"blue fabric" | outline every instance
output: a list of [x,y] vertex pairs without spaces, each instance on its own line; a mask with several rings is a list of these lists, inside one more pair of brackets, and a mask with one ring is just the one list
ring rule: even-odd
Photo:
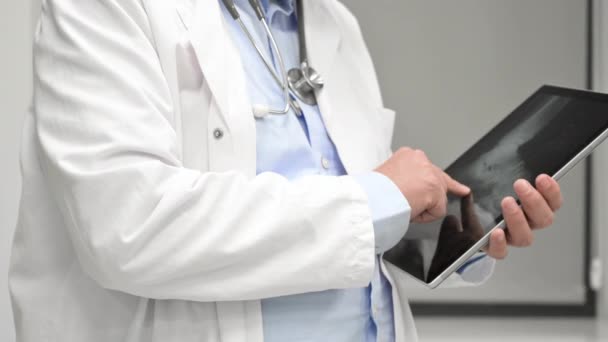
[[[372,281],[369,286],[362,288],[333,290],[266,299],[262,300],[263,325],[265,341],[332,341],[336,342],[369,341],[394,341],[394,324],[391,286],[380,270],[378,255]],[[304,113],[299,117],[291,113],[287,115],[274,115],[256,120],[257,138],[257,173],[274,172],[282,175],[291,180],[309,175],[344,176],[346,172],[335,147],[328,134],[317,106],[309,106],[300,102]],[[377,173],[371,172],[354,177],[368,194],[373,221],[378,254],[396,243],[405,232],[409,219],[409,205],[396,186],[387,178]],[[273,108],[284,107],[282,92],[243,33],[224,8],[224,15],[241,54],[247,79],[248,92],[252,103],[269,105]],[[292,1],[262,1],[267,17],[288,69],[299,64],[297,26]],[[246,0],[235,0],[242,19],[263,51],[274,60],[270,45],[261,25],[256,19]]]
[[474,263],[475,263],[483,259],[487,256],[485,253],[480,253],[477,255],[475,255],[472,257],[460,267],[457,271],[457,273],[461,274],[464,273],[467,268]]

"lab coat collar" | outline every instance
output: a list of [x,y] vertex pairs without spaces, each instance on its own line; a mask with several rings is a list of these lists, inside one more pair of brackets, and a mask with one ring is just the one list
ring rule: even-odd
[[193,14],[185,24],[189,31],[191,44],[195,52],[198,63],[222,115],[223,115],[229,129],[231,122],[241,115],[253,116],[251,108],[244,108],[243,104],[247,102],[245,78],[239,52],[232,41],[222,14],[219,1],[197,1],[194,5]]

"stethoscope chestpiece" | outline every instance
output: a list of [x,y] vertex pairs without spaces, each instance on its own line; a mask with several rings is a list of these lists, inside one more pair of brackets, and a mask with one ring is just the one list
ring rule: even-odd
[[289,87],[293,94],[297,96],[300,100],[309,105],[315,105],[317,104],[315,92],[321,90],[324,85],[324,81],[320,74],[313,68],[308,65],[307,61],[303,61],[299,68],[293,68],[288,71],[288,81]]

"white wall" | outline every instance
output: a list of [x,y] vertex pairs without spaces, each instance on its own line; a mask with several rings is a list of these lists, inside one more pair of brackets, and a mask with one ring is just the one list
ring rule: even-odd
[[15,339],[10,301],[7,286],[7,276],[9,255],[16,218],[20,188],[20,182],[18,160],[18,148],[22,118],[29,105],[31,82],[31,50],[30,46],[31,18],[30,1],[21,0],[17,1],[0,1],[0,8],[0,69],[0,157],[2,161],[0,169],[0,341],[10,342]]

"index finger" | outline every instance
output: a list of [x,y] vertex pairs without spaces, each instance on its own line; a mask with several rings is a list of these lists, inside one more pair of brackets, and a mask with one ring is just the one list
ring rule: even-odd
[[460,197],[466,196],[467,195],[471,192],[470,188],[463,184],[455,180],[450,176],[446,173],[442,171],[447,187],[447,191],[451,193]]

